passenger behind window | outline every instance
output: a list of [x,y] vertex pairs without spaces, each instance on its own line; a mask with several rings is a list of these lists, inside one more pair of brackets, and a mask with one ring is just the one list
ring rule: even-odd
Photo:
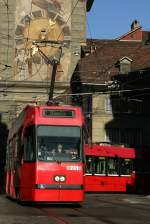
[[62,144],[58,144],[57,147],[56,151],[56,155],[60,156],[64,156],[65,154],[65,150],[64,152],[63,145]]

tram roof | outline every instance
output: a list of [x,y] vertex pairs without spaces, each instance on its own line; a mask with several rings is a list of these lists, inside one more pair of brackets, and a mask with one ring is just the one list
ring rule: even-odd
[[106,145],[101,145],[93,144],[91,148],[88,147],[88,145],[85,145],[85,154],[91,156],[97,156],[101,157],[102,156],[108,157],[112,157],[129,158],[135,158],[136,156],[136,150],[133,148],[128,148],[123,146]]

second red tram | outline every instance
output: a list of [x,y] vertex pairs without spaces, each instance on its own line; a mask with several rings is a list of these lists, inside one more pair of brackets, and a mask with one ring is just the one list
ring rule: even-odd
[[59,106],[27,106],[18,117],[10,130],[7,155],[6,170],[6,192],[8,196],[22,201],[45,202],[82,202],[84,198],[84,153],[83,132],[84,120],[81,109],[79,107],[67,106]]
[[135,189],[135,172],[133,166],[133,162],[136,156],[135,155],[135,149],[131,148],[128,148],[120,146],[105,145],[93,144],[91,148],[88,148],[87,144],[85,147],[86,163],[85,187],[86,192],[123,192],[134,191]]

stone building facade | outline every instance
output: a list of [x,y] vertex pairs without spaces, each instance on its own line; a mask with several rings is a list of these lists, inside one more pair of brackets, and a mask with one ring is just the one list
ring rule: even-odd
[[[93,1],[89,0],[85,1],[85,0],[29,0],[25,1],[19,0],[10,0],[6,1],[0,1],[0,31],[0,91],[0,98],[2,105],[0,113],[3,113],[4,121],[11,119],[13,115],[16,116],[14,111],[18,112],[28,103],[35,101],[46,101],[48,97],[49,87],[52,71],[52,66],[45,62],[38,49],[40,49],[51,61],[54,57],[60,59],[60,62],[57,69],[55,88],[55,95],[57,95],[70,92],[70,80],[73,72],[80,58],[81,50],[81,46],[86,45],[86,10],[89,10],[92,5]],[[41,41],[53,41],[53,44],[47,43],[46,45]],[[59,44],[55,44],[55,42],[59,42]]]

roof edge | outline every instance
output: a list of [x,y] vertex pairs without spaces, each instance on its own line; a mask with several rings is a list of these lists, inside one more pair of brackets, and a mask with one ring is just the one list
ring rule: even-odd
[[141,30],[143,28],[141,26],[137,28],[128,32],[124,34],[118,38],[116,38],[116,40],[120,40],[126,36],[135,32],[138,30]]

